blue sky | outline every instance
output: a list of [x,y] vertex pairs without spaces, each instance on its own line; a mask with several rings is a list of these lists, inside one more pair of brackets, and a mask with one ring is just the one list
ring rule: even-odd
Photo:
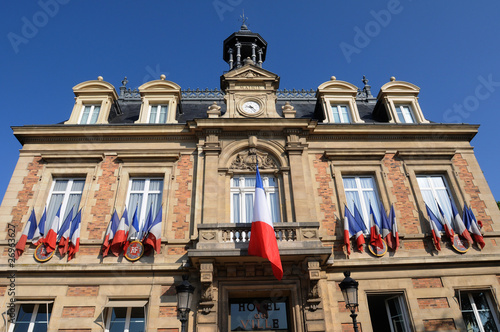
[[476,156],[496,199],[500,201],[500,181],[497,171],[500,158],[498,153],[500,113],[500,64],[499,60],[500,2],[496,1],[364,1],[271,1],[267,0],[147,1],[46,0],[36,1],[18,0],[4,3],[0,16],[1,70],[0,89],[4,120],[0,125],[3,162],[0,166],[0,198],[4,194],[16,163],[21,146],[12,134],[11,126],[59,123],[69,118],[74,101],[72,87],[81,82],[95,79],[100,75],[118,89],[124,76],[128,77],[128,86],[134,88],[163,74],[183,88],[219,88],[219,77],[228,66],[222,59],[222,41],[242,25],[238,20],[244,9],[248,27],[268,41],[267,59],[263,67],[281,76],[280,88],[314,89],[334,75],[338,78],[362,87],[361,77],[366,74],[375,96],[392,75],[421,87],[419,102],[426,118],[435,122],[461,122],[481,125],[478,135],[472,141]]

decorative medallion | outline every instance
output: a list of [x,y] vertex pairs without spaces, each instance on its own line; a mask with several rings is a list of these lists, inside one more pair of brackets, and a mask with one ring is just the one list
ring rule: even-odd
[[47,253],[46,248],[44,243],[40,243],[37,247],[35,251],[34,256],[35,260],[41,263],[46,262],[52,258],[54,255],[55,251],[54,249],[51,253]]
[[383,248],[381,249],[376,246],[369,244],[368,243],[368,248],[371,253],[375,256],[377,257],[381,257],[385,255],[387,251],[387,245],[385,241],[385,240],[382,239],[383,244]]
[[470,247],[470,243],[467,241],[459,238],[458,234],[454,234],[452,245],[453,248],[458,252],[462,254],[466,253],[469,249]]
[[126,259],[133,262],[138,260],[143,256],[144,252],[144,248],[143,244],[139,241],[135,240],[130,243],[124,255]]
[[278,168],[276,164],[268,155],[269,154],[259,151],[255,148],[249,148],[249,149],[238,154],[234,159],[229,168],[233,170],[247,170],[256,171],[256,166],[257,161],[258,159],[259,169],[276,169]]

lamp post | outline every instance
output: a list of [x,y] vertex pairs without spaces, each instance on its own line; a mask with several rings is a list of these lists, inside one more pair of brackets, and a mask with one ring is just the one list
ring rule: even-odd
[[354,332],[359,332],[356,319],[357,315],[355,311],[358,306],[358,285],[359,283],[350,277],[350,271],[346,271],[344,274],[345,278],[339,285],[341,289],[345,302],[345,307],[351,311],[351,317],[353,321]]
[[183,279],[182,283],[176,286],[177,300],[177,309],[179,313],[179,319],[181,322],[181,332],[185,332],[186,327],[186,323],[188,319],[188,315],[190,311],[190,308],[192,299],[192,295],[194,291],[195,287],[191,285],[188,279],[189,275],[183,275],[182,278]]

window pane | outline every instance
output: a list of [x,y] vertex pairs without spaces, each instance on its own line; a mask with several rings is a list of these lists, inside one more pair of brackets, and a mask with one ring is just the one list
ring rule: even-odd
[[144,307],[134,307],[132,308],[131,309],[131,313],[129,329],[130,332],[141,332],[145,331]]
[[463,317],[467,332],[480,332],[480,330],[475,319],[474,314],[473,312],[466,312],[468,313],[463,312]]
[[146,180],[142,179],[133,179],[132,182],[131,190],[135,191],[139,191],[144,190]]
[[234,194],[232,195],[233,201],[233,222],[235,223],[239,223],[241,222],[240,217],[240,195],[238,194]]
[[232,186],[239,186],[240,184],[239,178],[234,178],[232,179],[233,183]]
[[245,222],[248,223],[252,222],[253,214],[253,194],[249,193],[251,194],[245,194]]
[[344,185],[345,188],[347,189],[356,188],[356,183],[355,178],[344,177],[343,179]]
[[344,123],[349,123],[351,122],[350,119],[347,107],[345,106],[339,106],[341,113],[341,122]]
[[417,176],[417,180],[421,191],[422,196],[425,202],[436,216],[440,215],[437,203],[439,203],[439,205],[443,211],[445,217],[451,222],[452,214],[452,210],[450,200],[450,195],[445,182],[443,176],[437,175],[430,175],[428,176]]
[[85,106],[84,108],[80,122],[80,124],[87,124],[88,119],[90,112],[91,106]]
[[[39,304],[38,310],[36,318],[36,322],[40,322],[47,323],[47,317],[50,321],[50,316],[53,304]],[[48,309],[48,316],[47,313],[47,307]]]
[[256,178],[254,177],[245,177],[245,187],[255,187],[256,183]]
[[97,121],[99,114],[100,110],[100,106],[95,106],[93,110],[91,120],[90,118],[89,124],[95,124]]
[[140,215],[142,203],[143,194],[130,193],[128,208],[128,213],[129,223],[131,224],[133,220],[132,219],[134,214],[137,208],[137,212],[138,216]]
[[156,123],[157,111],[157,105],[152,105],[154,106],[150,106],[150,112],[149,123]]
[[85,180],[74,180],[73,183],[71,190],[74,191],[76,191],[83,192],[84,184],[85,184]]
[[17,319],[16,321],[19,322],[28,322],[28,324],[31,320],[34,309],[34,304],[24,304],[20,306]]
[[64,192],[66,190],[69,180],[63,179],[64,180],[57,179],[59,180],[55,180],[54,188],[53,191],[62,191]]
[[57,212],[61,206],[64,199],[64,194],[52,194],[49,205],[48,206],[47,213],[46,226],[45,231],[48,231]]
[[339,123],[341,122],[339,113],[338,108],[336,105],[334,106],[332,106],[332,110],[333,122],[335,123]]
[[63,214],[62,219],[64,220],[71,211],[72,209],[72,213],[74,217],[78,211],[78,210],[80,203],[81,198],[81,194],[72,194],[70,195],[69,196],[68,203],[66,204],[66,208],[64,212],[61,213]]
[[110,332],[123,332],[125,327],[126,317],[127,308],[113,308],[112,311],[110,324],[109,329]]
[[16,321],[15,326],[13,331],[16,332],[28,332],[30,323],[28,322],[22,322]]
[[275,193],[269,193],[270,201],[270,205],[272,221],[273,223],[280,222],[279,218],[279,214],[278,195]]
[[159,106],[160,110],[159,124],[160,123],[166,123],[167,113],[167,106]]

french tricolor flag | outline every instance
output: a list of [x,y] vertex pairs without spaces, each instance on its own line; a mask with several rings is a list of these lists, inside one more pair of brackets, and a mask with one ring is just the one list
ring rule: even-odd
[[60,214],[61,210],[61,206],[60,206],[53,220],[52,221],[50,228],[47,233],[43,242],[44,242],[47,254],[48,253],[50,253],[56,249],[57,241],[57,235],[59,227]]
[[60,229],[58,233],[59,241],[58,247],[60,255],[63,256],[68,250],[70,238],[70,234],[71,222],[73,219],[73,207],[70,212],[67,216]]
[[468,241],[471,246],[473,242],[473,241],[468,230],[467,229],[459,214],[457,209],[454,204],[450,198],[450,202],[452,210],[453,220],[458,233]]
[[382,249],[384,248],[383,241],[380,233],[380,229],[378,224],[373,210],[371,204],[370,205],[370,244],[377,247],[377,248]]
[[107,257],[112,241],[117,230],[120,222],[116,209],[113,214],[110,222],[107,229],[103,245],[103,257]]
[[425,204],[426,206],[427,213],[429,217],[429,221],[432,235],[435,247],[437,250],[441,250],[440,242],[441,240],[441,233],[440,233],[443,227],[441,223],[436,216],[428,206],[429,205]]
[[42,241],[43,243],[43,239],[45,232],[46,212],[46,208],[45,207],[43,214],[37,227],[36,228],[34,235],[32,239],[32,243],[34,246],[38,246]]
[[161,206],[157,214],[150,227],[148,232],[144,231],[147,235],[147,236],[144,242],[145,248],[151,247],[154,250],[159,254],[160,253],[161,243],[161,232],[162,212],[162,208]]
[[254,203],[253,216],[250,240],[248,250],[249,255],[258,256],[269,260],[272,266],[273,273],[277,280],[281,280],[283,276],[283,270],[277,242],[272,220],[259,170],[257,164],[256,175],[256,182]]
[[35,233],[37,226],[36,217],[33,209],[31,213],[31,214],[25,226],[21,236],[15,247],[15,259],[17,260],[22,254],[24,252],[27,240],[31,240],[33,237]]
[[68,252],[68,261],[69,261],[74,258],[75,254],[79,251],[80,236],[81,214],[81,209],[77,214],[73,220],[71,224],[70,236],[70,240]]
[[119,256],[122,250],[123,246],[127,240],[129,229],[129,224],[127,212],[127,209],[125,208],[117,230],[115,234],[111,244],[110,247],[111,252],[116,256]]
[[469,209],[464,203],[464,221],[468,227],[467,228],[469,229],[470,233],[479,247],[482,249],[485,247],[485,242],[475,217],[471,209]]

